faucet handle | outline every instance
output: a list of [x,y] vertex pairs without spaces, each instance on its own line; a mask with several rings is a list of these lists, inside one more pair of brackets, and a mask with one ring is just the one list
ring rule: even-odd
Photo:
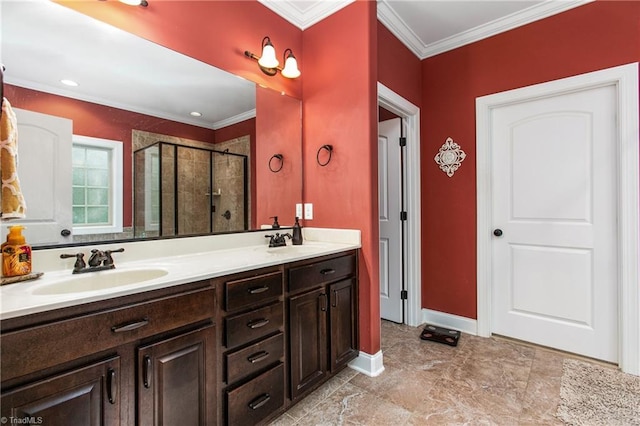
[[113,266],[114,264],[113,257],[112,259],[111,253],[116,253],[123,252],[125,251],[124,247],[119,249],[113,250],[107,250],[104,252],[105,258],[103,262],[104,267],[105,266]]
[[67,258],[76,258],[76,261],[74,265],[74,273],[81,270],[86,267],[86,264],[84,260],[84,253],[77,253],[75,254],[62,254],[61,253],[60,258],[64,259]]

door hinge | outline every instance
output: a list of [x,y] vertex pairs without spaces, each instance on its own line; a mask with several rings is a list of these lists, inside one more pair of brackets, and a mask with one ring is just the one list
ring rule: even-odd
[[405,137],[400,137],[399,139],[399,143],[400,147],[405,147],[407,144],[407,138]]
[[407,212],[405,211],[401,211],[400,214],[400,220],[402,221],[406,221],[407,219]]
[[408,299],[408,291],[406,290],[401,290],[401,299],[404,300]]

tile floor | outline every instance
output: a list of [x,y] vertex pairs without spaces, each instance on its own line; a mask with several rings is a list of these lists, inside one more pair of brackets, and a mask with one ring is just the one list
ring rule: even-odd
[[382,321],[382,343],[385,371],[377,377],[371,378],[348,368],[322,386],[273,422],[271,426],[292,425],[363,425],[367,426],[438,425],[563,425],[554,416],[559,400],[563,360],[570,355],[497,337],[484,338],[463,334],[457,347],[419,340],[421,329]]

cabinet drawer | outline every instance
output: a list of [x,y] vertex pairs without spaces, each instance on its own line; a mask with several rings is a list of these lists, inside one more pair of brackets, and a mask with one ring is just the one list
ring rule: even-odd
[[227,416],[229,425],[239,425],[256,424],[284,406],[284,365],[280,364],[253,380],[231,391],[227,391]]
[[330,259],[303,266],[291,268],[289,271],[289,291],[293,292],[310,288],[326,282],[332,281],[355,273],[356,263],[356,258],[354,253],[349,255]]
[[254,305],[263,303],[268,300],[276,298],[282,295],[282,272],[274,272],[269,274],[237,280],[225,282],[225,310],[230,311]]
[[246,348],[227,355],[226,354],[227,376],[227,383],[231,384],[248,376],[282,359],[284,352],[284,342],[283,333],[278,334],[254,344]]
[[[2,334],[1,357],[3,381],[11,379],[118,346],[186,325],[211,318],[215,301],[214,289],[209,287],[203,289],[115,309],[97,312],[65,320]],[[34,345],[47,350],[33,350]]]
[[283,322],[283,303],[279,302],[244,314],[226,317],[226,345],[229,349],[258,339],[281,329]]

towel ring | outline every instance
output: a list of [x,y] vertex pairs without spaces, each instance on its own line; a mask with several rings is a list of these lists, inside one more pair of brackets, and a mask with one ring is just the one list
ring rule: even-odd
[[[331,160],[333,148],[332,145],[324,144],[326,145],[323,145],[318,149],[316,159],[318,164],[323,167],[327,165],[328,165]],[[323,150],[329,151],[328,152],[328,158],[326,162],[322,163],[320,160],[320,155]]]
[[[281,154],[274,154],[270,159],[268,165],[271,172],[276,173],[282,170],[284,161],[283,160],[283,155]],[[272,162],[275,159],[279,160],[280,164],[278,168],[276,169],[273,167]]]

